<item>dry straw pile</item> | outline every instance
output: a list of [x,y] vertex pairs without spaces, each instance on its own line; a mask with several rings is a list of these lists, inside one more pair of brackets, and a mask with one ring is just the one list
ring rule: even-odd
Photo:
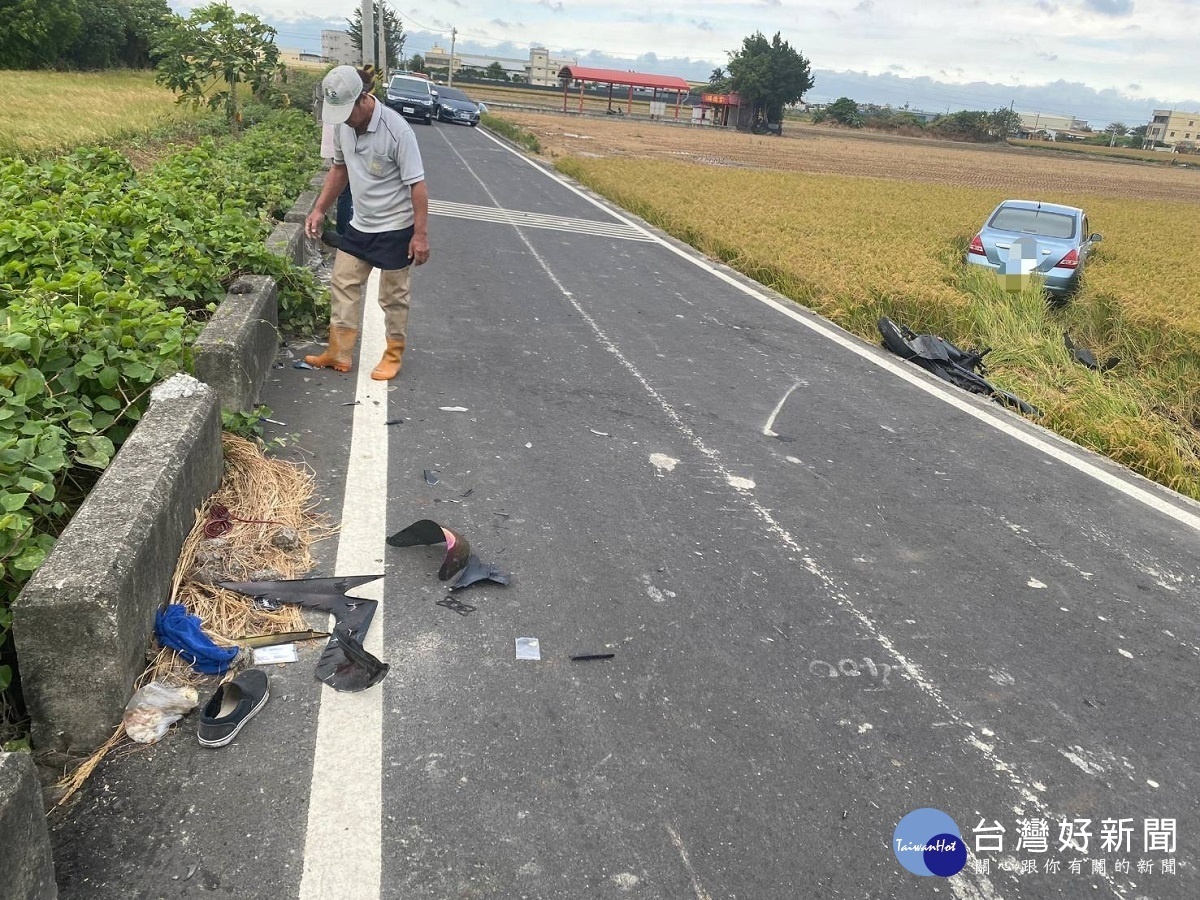
[[[248,597],[217,587],[214,582],[298,578],[312,568],[311,545],[332,532],[315,514],[312,502],[313,488],[311,474],[295,465],[265,456],[255,443],[226,433],[223,438],[225,470],[221,485],[196,514],[196,522],[183,547],[175,573],[169,603],[183,603],[189,613],[199,616],[207,633],[219,644],[231,646],[246,637],[302,630],[307,627],[299,607],[287,605],[273,612],[259,607]],[[197,675],[172,649],[158,649],[136,686],[156,680],[201,686],[201,698],[216,686],[213,677]],[[109,752],[124,747],[135,749],[119,725],[109,740],[58,784],[63,793],[57,805],[61,807],[82,785]]]

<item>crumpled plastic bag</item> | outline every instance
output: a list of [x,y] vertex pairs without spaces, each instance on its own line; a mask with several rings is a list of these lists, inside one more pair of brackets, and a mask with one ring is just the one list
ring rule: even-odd
[[171,725],[200,704],[198,692],[193,687],[172,685],[159,681],[154,681],[140,688],[132,697],[126,707],[122,722],[128,736],[135,742],[147,744],[156,742],[164,736]]

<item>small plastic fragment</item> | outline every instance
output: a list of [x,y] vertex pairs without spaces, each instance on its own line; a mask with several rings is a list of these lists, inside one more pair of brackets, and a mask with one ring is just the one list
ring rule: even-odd
[[295,369],[316,370],[318,368],[302,360],[293,362],[292,367]]
[[423,473],[425,482],[429,485],[433,486],[438,484],[440,480],[440,474],[437,470],[425,469]]
[[570,656],[571,661],[581,661],[604,660],[615,658],[615,653],[599,653],[595,654],[579,654]]
[[390,426],[399,424],[403,424],[404,418],[398,417],[385,421],[385,425]]
[[538,638],[534,637],[517,637],[515,643],[516,660],[540,660],[540,642]]

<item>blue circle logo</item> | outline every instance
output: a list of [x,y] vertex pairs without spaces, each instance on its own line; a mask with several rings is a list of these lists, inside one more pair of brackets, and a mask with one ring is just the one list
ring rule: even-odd
[[914,811],[903,817],[896,827],[893,837],[893,850],[897,859],[904,868],[917,875],[949,877],[958,873],[965,867],[967,860],[967,849],[959,828],[952,818],[942,811],[932,808],[923,808]]

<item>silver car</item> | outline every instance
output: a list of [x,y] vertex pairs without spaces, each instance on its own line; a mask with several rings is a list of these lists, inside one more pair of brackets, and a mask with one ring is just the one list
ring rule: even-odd
[[966,263],[987,267],[1003,278],[1006,288],[1017,291],[1034,272],[1043,277],[1046,291],[1057,297],[1067,297],[1077,289],[1083,268],[1095,245],[1102,240],[1102,235],[1090,233],[1086,212],[1079,208],[1036,201],[1006,200],[995,209],[981,230],[971,240],[966,257]]

